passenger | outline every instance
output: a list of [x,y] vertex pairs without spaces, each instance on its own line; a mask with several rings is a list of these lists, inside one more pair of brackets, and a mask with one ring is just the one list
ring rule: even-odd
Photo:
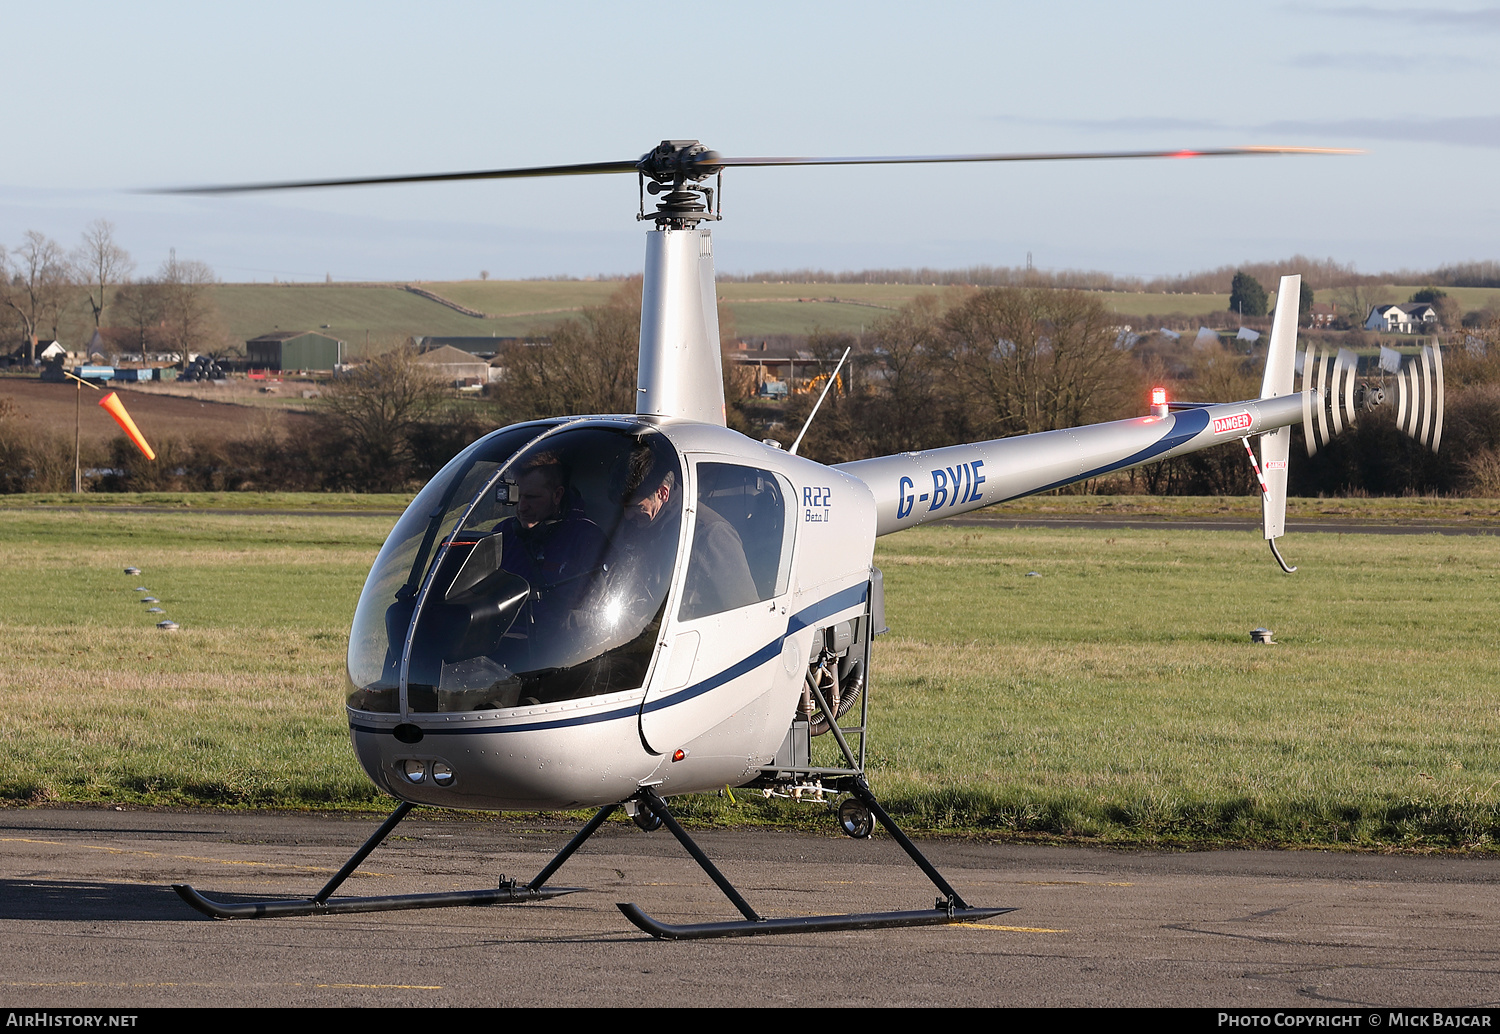
[[[696,521],[688,564],[682,609],[684,617],[704,616],[748,605],[759,599],[740,536],[733,525],[700,500],[696,510]],[[670,520],[680,509],[675,471],[666,468],[647,447],[633,452],[624,495],[624,519],[634,526],[636,537],[650,541],[667,533],[676,534],[676,520]],[[673,555],[670,548],[666,551],[652,549],[656,555]]]
[[517,479],[518,497],[515,516],[502,521],[497,530],[502,535],[502,568],[528,580],[535,595],[534,618],[564,620],[568,612],[577,609],[591,586],[591,575],[600,567],[606,543],[603,533],[586,515],[580,498],[570,487],[568,471],[556,453],[544,452],[526,460]]

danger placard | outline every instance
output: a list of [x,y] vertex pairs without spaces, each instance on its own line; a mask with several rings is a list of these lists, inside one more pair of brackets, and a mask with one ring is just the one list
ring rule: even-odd
[[1213,433],[1221,434],[1248,430],[1252,422],[1252,417],[1247,411],[1228,416],[1213,419]]

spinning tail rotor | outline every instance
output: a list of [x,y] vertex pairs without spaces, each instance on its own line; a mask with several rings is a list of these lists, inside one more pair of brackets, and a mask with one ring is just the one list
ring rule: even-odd
[[[1334,350],[1312,344],[1298,357],[1304,406],[1303,428],[1308,457],[1312,457],[1345,429],[1354,426],[1360,413],[1389,403],[1389,389],[1379,383],[1359,380],[1356,355],[1345,347]],[[1402,357],[1392,349],[1382,349],[1382,372],[1395,375],[1396,422],[1401,431],[1436,454],[1440,445],[1444,413],[1444,387],[1441,347],[1423,342],[1416,356]]]
[[[1312,457],[1335,436],[1354,426],[1361,412],[1389,403],[1388,391],[1382,383],[1359,379],[1357,354],[1346,348],[1332,349],[1312,343],[1299,353],[1296,346],[1297,312],[1295,305],[1278,303],[1261,392],[1261,401],[1292,394],[1296,375],[1300,373],[1302,423],[1308,456]],[[1395,374],[1396,423],[1403,432],[1436,453],[1440,444],[1443,420],[1443,371],[1440,345],[1423,343],[1417,356],[1403,358],[1396,350],[1382,347],[1381,375]],[[1283,426],[1260,436],[1261,461],[1258,465],[1248,437],[1243,440],[1262,490],[1264,535],[1279,565],[1288,573],[1296,570],[1284,561],[1274,541],[1284,533],[1291,427]],[[1300,275],[1281,278],[1277,298],[1289,300],[1300,297]]]

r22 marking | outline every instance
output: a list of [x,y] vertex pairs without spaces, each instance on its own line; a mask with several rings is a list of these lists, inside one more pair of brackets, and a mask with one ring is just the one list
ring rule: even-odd
[[982,497],[981,487],[987,480],[981,473],[984,461],[975,461],[950,467],[941,467],[929,471],[930,484],[929,491],[919,496],[915,495],[915,482],[905,475],[899,480],[897,520],[906,519],[918,503],[928,503],[927,510],[931,511],[966,503],[979,501]]
[[803,517],[804,522],[828,522],[831,517],[832,487],[822,486],[804,486],[802,490],[802,501],[804,510]]

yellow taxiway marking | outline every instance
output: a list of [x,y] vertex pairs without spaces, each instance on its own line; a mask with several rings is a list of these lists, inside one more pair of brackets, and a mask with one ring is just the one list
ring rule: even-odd
[[1027,933],[1066,933],[1071,931],[1065,929],[1035,928],[1027,927],[1005,926],[981,923],[962,923],[954,925],[969,929],[1008,932]]
[[[199,862],[252,867],[270,867],[311,872],[336,872],[332,867],[291,865],[283,863],[216,858],[203,856],[171,855],[151,851],[124,849],[100,845],[82,844],[75,842],[59,842],[25,838],[3,837],[0,842],[12,842],[65,847],[77,847],[114,854]],[[361,869],[357,875],[374,876],[394,876],[394,874],[379,873]]]

